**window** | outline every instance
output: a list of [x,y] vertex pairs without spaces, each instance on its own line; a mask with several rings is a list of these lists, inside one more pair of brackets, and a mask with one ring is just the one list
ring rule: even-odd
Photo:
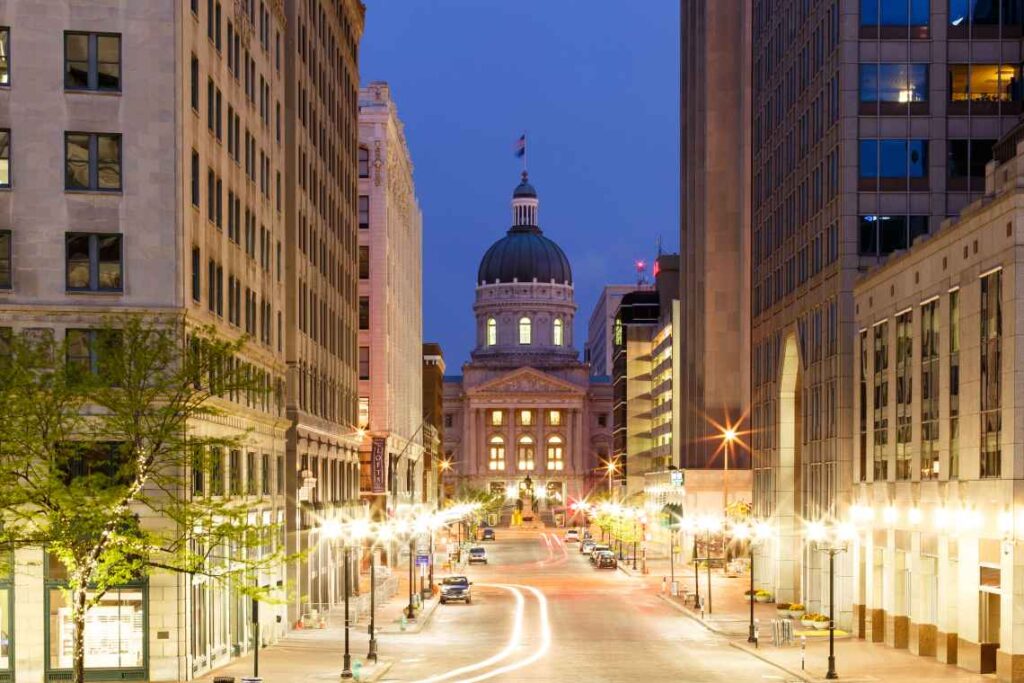
[[119,34],[65,32],[64,39],[65,88],[73,90],[121,91],[121,39]]
[[552,341],[555,346],[563,346],[563,322],[560,318],[556,318],[553,323],[553,330]]
[[199,70],[199,59],[193,54],[191,58],[190,83],[191,105],[195,112],[199,112],[200,102],[200,96],[199,83],[200,77]]
[[122,189],[121,164],[121,134],[89,133],[65,133],[65,186],[67,190],[118,191]]
[[890,216],[868,215],[860,217],[859,252],[862,256],[878,256],[909,248],[917,237],[928,233],[928,216]]
[[11,153],[10,148],[11,134],[9,129],[0,129],[0,188],[11,188]]
[[533,471],[535,467],[535,450],[534,439],[527,435],[523,435],[518,439],[517,458],[518,469],[521,471]]
[[551,426],[562,426],[562,411],[558,410],[548,410],[548,424]]
[[370,327],[370,312],[369,297],[365,296],[359,296],[359,330],[368,330]]
[[[84,655],[84,669],[116,669],[120,675],[131,669],[144,670],[144,643],[147,637],[144,627],[148,620],[145,592],[141,586],[113,587],[101,595],[95,590],[88,590],[86,599],[91,606],[85,614],[85,641],[89,643]],[[48,617],[45,628],[46,640],[49,644],[49,670],[70,670],[73,665],[72,649],[70,643],[74,628],[64,587],[49,585],[46,590]]]
[[270,454],[263,453],[261,460],[261,472],[262,476],[261,481],[261,493],[264,495],[269,495],[271,491],[270,480],[271,475],[270,462]]
[[248,452],[246,455],[246,495],[256,495],[257,491],[257,477],[256,454],[252,452]]
[[980,454],[980,477],[999,477],[1001,473],[1001,337],[1001,269],[981,278],[981,287],[980,404],[981,433]]
[[929,26],[929,0],[860,0],[861,26]]
[[364,429],[369,426],[369,397],[359,397],[358,414],[359,426]]
[[896,342],[895,373],[895,403],[896,419],[895,450],[895,476],[897,480],[907,480],[911,479],[912,459],[911,445],[912,433],[912,369],[913,365],[912,338],[912,314],[908,312],[895,317]]
[[487,342],[487,346],[490,347],[497,345],[497,321],[493,318],[488,318],[486,326]]
[[547,471],[562,471],[564,468],[563,451],[563,441],[561,437],[557,436],[550,436],[547,441],[547,450],[546,454],[547,466]]
[[210,487],[209,491],[210,495],[220,496],[224,495],[224,464],[222,451],[222,447],[212,447],[209,452],[209,461],[207,464],[207,470],[209,474]]
[[368,279],[370,266],[369,261],[369,246],[361,245],[359,248],[359,275],[360,279]]
[[534,424],[533,417],[533,410],[519,410],[519,424],[522,426],[531,426]]
[[116,234],[66,233],[66,288],[70,291],[122,291],[122,235]]
[[370,154],[368,148],[360,146],[358,150],[358,174],[360,178],[368,178],[370,174],[369,170]]
[[924,102],[928,100],[928,64],[886,63],[875,63],[871,64],[861,64],[859,68],[859,93],[861,102],[870,103],[878,102],[899,103]]
[[201,300],[201,255],[199,247],[192,247],[192,261],[191,265],[192,271],[192,299],[197,302]]
[[366,380],[370,379],[370,349],[366,346],[359,346],[359,380]]
[[444,416],[444,426],[447,428],[451,428],[453,425],[453,413],[446,413]]
[[500,471],[505,469],[505,448],[504,439],[500,436],[492,436],[489,445],[489,450],[488,469],[491,471]]
[[192,467],[193,494],[197,496],[202,496],[205,492],[205,468],[203,446],[194,446],[192,449],[191,468]]
[[867,401],[868,343],[867,330],[859,332],[860,352],[859,375],[859,401],[858,424],[859,446],[859,481],[867,481]]
[[0,86],[10,86],[10,29],[7,27],[0,27]]
[[948,151],[947,170],[950,178],[964,178],[968,177],[984,179],[986,164],[993,159],[993,146],[997,140],[991,139],[956,139],[948,141]]
[[368,229],[370,220],[369,213],[369,195],[359,195],[358,200],[359,229]]
[[519,322],[519,343],[522,345],[527,345],[531,344],[531,320],[527,317],[522,317]]
[[959,290],[954,290],[949,293],[949,328],[950,332],[949,349],[949,398],[950,402],[949,413],[949,479],[959,479],[959,348],[960,344],[959,325]]
[[1020,70],[1018,66],[1003,64],[950,64],[948,68],[949,74],[949,99],[953,102],[971,101],[976,102],[1000,102],[1017,101],[1021,99],[1019,88]]
[[607,427],[608,421],[606,413],[601,413],[597,415],[597,423],[599,427]]
[[0,231],[0,289],[11,289],[12,285],[12,233],[8,230]]
[[888,362],[888,324],[884,322],[874,326],[873,337],[874,346],[873,407],[873,449],[874,481],[886,481],[888,477],[888,403],[889,397]]
[[501,410],[490,410],[490,422],[491,426],[499,427],[504,424],[504,412]]
[[926,178],[928,173],[927,162],[927,140],[889,139],[860,139],[859,176],[863,178]]
[[229,491],[230,495],[240,495],[242,491],[241,451],[237,450],[231,450],[229,462]]
[[1022,0],[949,0],[949,23],[951,28],[965,28],[969,26],[996,26],[1001,23],[1005,26],[1019,25],[1024,19],[1024,12]]
[[193,149],[192,153],[191,174],[191,195],[192,205],[197,208],[200,206],[200,186],[201,182],[200,177],[201,172],[199,155],[197,151]]
[[921,453],[921,479],[938,478],[939,470],[938,428],[939,410],[939,335],[938,298],[921,306]]

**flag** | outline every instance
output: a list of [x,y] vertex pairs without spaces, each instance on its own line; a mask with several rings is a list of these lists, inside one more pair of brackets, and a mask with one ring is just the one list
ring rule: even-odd
[[525,156],[526,150],[526,136],[524,133],[517,141],[514,148],[515,155],[517,158],[521,158]]

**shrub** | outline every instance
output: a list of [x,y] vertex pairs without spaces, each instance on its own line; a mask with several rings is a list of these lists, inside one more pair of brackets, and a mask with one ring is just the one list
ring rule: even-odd
[[784,603],[777,603],[776,606],[777,610],[786,610],[790,609],[790,603],[786,603],[782,602]]

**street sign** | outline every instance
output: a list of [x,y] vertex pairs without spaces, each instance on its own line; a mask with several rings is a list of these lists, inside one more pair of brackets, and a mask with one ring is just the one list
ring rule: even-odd
[[385,490],[385,450],[386,442],[384,438],[379,437],[375,437],[372,442],[371,457],[372,489],[372,493],[383,493]]
[[415,562],[417,566],[429,566],[429,555],[419,554],[416,557],[416,562]]
[[670,473],[671,481],[672,485],[677,486],[682,486],[685,482],[685,474],[683,470],[677,470],[671,470]]

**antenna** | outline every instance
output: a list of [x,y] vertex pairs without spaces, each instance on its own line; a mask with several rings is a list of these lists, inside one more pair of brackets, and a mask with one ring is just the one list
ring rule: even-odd
[[647,284],[646,265],[647,267],[646,261],[639,259],[635,262],[635,266],[637,274],[637,286],[643,286]]

